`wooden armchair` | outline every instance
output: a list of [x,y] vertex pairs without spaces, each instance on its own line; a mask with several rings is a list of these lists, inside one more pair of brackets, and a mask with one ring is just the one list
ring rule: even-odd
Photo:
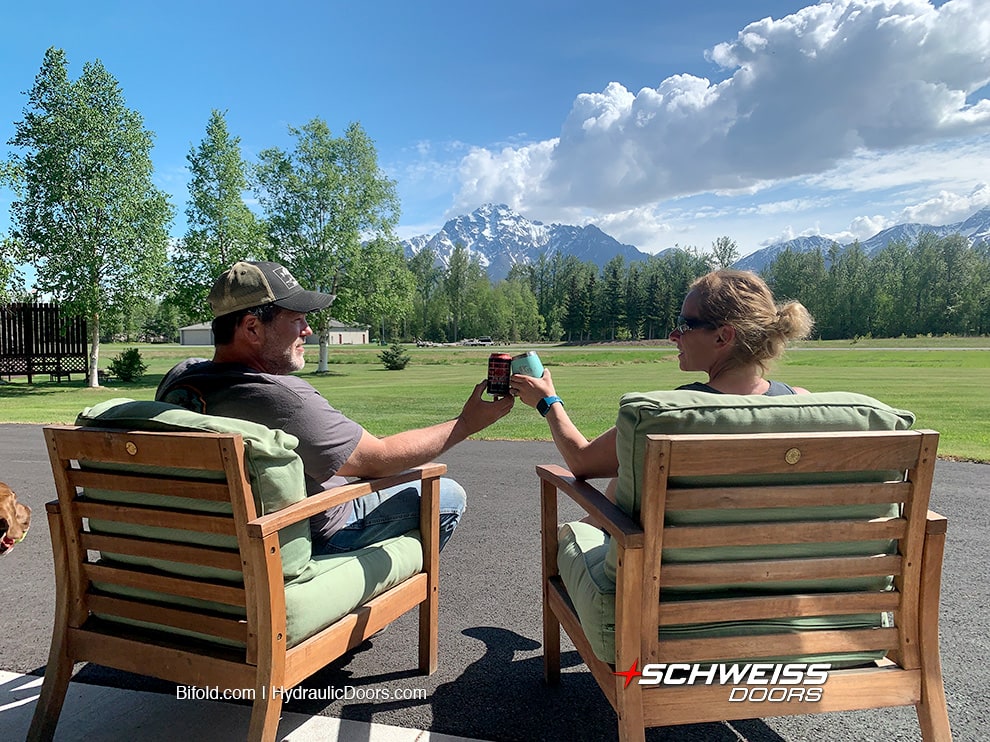
[[[560,682],[560,625],[567,632],[617,714],[620,740],[643,740],[646,727],[772,716],[915,705],[924,740],[951,740],[940,662],[938,628],[939,593],[946,519],[928,510],[939,434],[931,431],[646,436],[640,512],[630,515],[590,485],[557,466],[541,466],[545,676],[549,683]],[[558,525],[558,491],[575,500],[610,537],[579,554],[587,563],[607,548],[615,549],[614,593],[596,597],[614,603],[614,618],[594,625],[580,579],[566,583],[571,536],[587,524]],[[691,686],[664,674],[671,663],[702,664],[767,662],[777,665],[791,661],[830,663],[825,683],[795,691],[795,684],[709,684],[701,674]],[[614,658],[602,658],[593,633],[608,629],[614,620]],[[895,507],[891,517],[853,517],[857,507]],[[838,619],[851,615],[888,617],[864,628]],[[775,518],[767,512],[792,507],[805,508],[798,517]],[[886,482],[860,473],[892,471]],[[819,701],[805,692],[818,687]],[[706,552],[721,553],[714,562]]]
[[[52,739],[75,661],[90,662],[193,686],[240,690],[240,697],[254,697],[249,734],[251,740],[274,740],[283,697],[272,689],[290,689],[406,612],[419,606],[419,669],[429,675],[437,666],[439,479],[446,466],[432,463],[386,479],[357,482],[298,500],[285,508],[262,515],[252,489],[245,440],[240,434],[209,432],[147,432],[91,427],[52,426],[44,429],[59,498],[47,505],[55,563],[57,606],[50,658],[28,739]],[[299,555],[300,544],[308,548],[309,516],[374,490],[420,479],[423,493],[419,532],[362,550],[355,556],[309,557],[307,551],[293,575],[284,574],[283,551]],[[348,559],[358,560],[344,593],[371,567],[380,567],[391,576],[369,587],[342,616],[310,615],[335,598],[320,567],[334,559],[346,577]],[[298,591],[323,590],[325,601],[307,599],[302,606]],[[306,629],[293,629],[293,610],[306,612]],[[404,558],[408,574],[395,572]]]

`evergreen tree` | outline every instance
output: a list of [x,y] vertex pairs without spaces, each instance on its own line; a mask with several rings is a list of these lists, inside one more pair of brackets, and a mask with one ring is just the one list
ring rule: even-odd
[[904,334],[915,334],[917,318],[913,316],[914,270],[914,257],[910,247],[906,242],[897,241],[887,245],[871,257],[871,270],[873,274],[876,293],[877,314],[874,335],[892,337]]
[[429,247],[425,247],[408,260],[407,265],[414,278],[415,290],[415,310],[412,334],[416,337],[435,341],[443,339],[437,335],[438,324],[435,319],[443,276],[443,271],[437,264],[437,258],[435,250]]
[[608,262],[602,270],[601,290],[599,294],[599,303],[597,304],[598,324],[602,331],[601,340],[616,340],[618,328],[624,323],[626,315],[625,276],[624,260],[621,255],[617,255]]
[[626,272],[625,307],[625,329],[627,338],[635,340],[640,338],[646,312],[645,302],[646,292],[642,269],[638,263],[631,263]]

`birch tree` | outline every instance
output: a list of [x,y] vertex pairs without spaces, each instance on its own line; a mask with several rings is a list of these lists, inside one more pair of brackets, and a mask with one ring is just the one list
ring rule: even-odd
[[70,81],[64,51],[53,47],[47,51],[10,144],[23,150],[12,155],[7,171],[20,173],[18,197],[11,205],[12,239],[20,262],[34,263],[37,292],[51,296],[70,314],[86,316],[90,338],[88,385],[98,386],[100,319],[122,311],[138,297],[158,294],[164,285],[168,231],[174,214],[165,194],[153,186],[151,152],[153,134],[144,128],[141,115],[127,107],[120,86],[99,61],[85,63],[80,78]]
[[187,158],[191,175],[186,213],[188,228],[172,259],[175,279],[170,302],[192,318],[206,320],[212,316],[207,297],[215,279],[237,261],[265,258],[265,242],[258,220],[246,205],[242,194],[249,188],[248,166],[241,156],[240,139],[230,134],[224,113],[214,109],[211,114],[204,138],[198,146],[191,148]]

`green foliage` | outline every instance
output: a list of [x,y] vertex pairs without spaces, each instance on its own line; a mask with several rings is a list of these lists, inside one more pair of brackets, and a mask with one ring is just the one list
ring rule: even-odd
[[188,322],[188,317],[180,313],[172,303],[148,298],[139,298],[125,308],[105,313],[101,319],[100,328],[100,343],[123,342],[169,343],[178,341],[180,327]]
[[355,309],[358,322],[371,326],[384,325],[386,317],[405,317],[412,311],[415,289],[415,278],[406,264],[401,247],[397,243],[382,239],[373,239],[362,244],[359,256],[348,275],[347,282],[360,298]]
[[112,375],[124,382],[132,382],[140,380],[148,368],[142,358],[138,348],[132,347],[124,350],[119,354],[113,358],[109,364],[109,370]]
[[400,343],[394,343],[379,353],[379,358],[382,362],[386,370],[403,370],[408,364],[411,359],[411,356]]
[[457,244],[452,251],[444,277],[443,288],[451,318],[451,338],[458,339],[466,337],[464,323],[469,312],[477,313],[486,298],[485,294],[491,290],[491,285],[477,255],[472,256],[463,244]]
[[737,243],[728,236],[723,236],[716,239],[712,244],[711,255],[712,267],[716,269],[721,268],[730,268],[740,257]]
[[238,260],[264,257],[265,242],[261,226],[244,201],[242,194],[248,188],[247,165],[240,153],[240,139],[231,135],[227,128],[224,113],[214,110],[207,125],[205,137],[198,146],[191,148],[187,158],[191,175],[186,213],[188,227],[185,237],[175,246],[171,271],[174,278],[169,300],[172,305],[196,321],[203,321],[213,317],[206,296],[216,277]]
[[0,304],[26,300],[24,276],[17,270],[17,267],[9,257],[13,252],[13,242],[9,240],[0,240]]
[[[416,285],[413,313],[402,321],[405,337],[442,342],[488,334],[501,341],[554,341],[581,342],[665,339],[692,280],[738,255],[735,243],[725,236],[713,243],[713,254],[703,254],[694,248],[680,248],[630,264],[617,257],[601,268],[572,256],[542,254],[534,264],[514,266],[507,279],[491,287],[475,257],[461,245],[455,246],[447,265],[442,267],[429,247],[407,261]],[[990,244],[985,242],[969,247],[962,235],[939,237],[926,232],[913,245],[894,243],[869,256],[859,244],[808,252],[784,251],[762,273],[779,301],[798,300],[806,306],[816,320],[815,337],[837,339],[953,334],[966,336],[990,334]]]
[[413,303],[413,312],[409,320],[408,335],[415,338],[438,342],[445,342],[447,338],[445,326],[446,309],[445,298],[442,292],[444,272],[436,263],[437,256],[435,250],[429,247],[425,247],[408,260],[407,265],[413,276],[415,292]]
[[778,299],[796,299],[804,303],[816,320],[816,335],[824,339],[934,335],[984,335],[990,332],[990,249],[985,242],[972,247],[958,234],[940,237],[924,232],[913,245],[901,242],[893,243],[868,256],[857,242],[844,249],[833,243],[825,254],[820,250],[804,253],[784,251],[762,273]]
[[[262,151],[254,171],[254,189],[266,219],[267,235],[275,258],[287,266],[298,281],[310,289],[336,294],[332,315],[339,321],[352,322],[361,317],[386,311],[406,311],[411,294],[411,282],[402,280],[403,293],[384,294],[376,285],[369,285],[369,277],[378,277],[380,263],[386,272],[395,264],[382,245],[398,245],[393,232],[398,221],[399,209],[395,183],[384,175],[378,165],[374,144],[358,123],[350,124],[342,137],[334,137],[324,120],[316,118],[300,128],[288,128],[297,143],[291,153],[274,147]],[[330,312],[323,312],[310,316],[310,322],[321,337],[329,332]],[[327,371],[327,359],[321,343],[320,372]],[[361,247],[370,240],[380,246],[367,251]],[[370,268],[366,261],[376,261]]]

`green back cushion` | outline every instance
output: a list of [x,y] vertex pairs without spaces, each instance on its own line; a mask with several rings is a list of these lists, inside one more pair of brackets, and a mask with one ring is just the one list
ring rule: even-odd
[[[259,514],[267,514],[283,508],[306,497],[302,463],[295,451],[298,442],[295,436],[244,420],[200,414],[175,405],[160,402],[113,399],[84,410],[75,422],[82,426],[144,431],[237,433],[243,437],[245,448],[245,464]],[[284,576],[288,580],[298,577],[313,556],[309,523],[301,522],[279,532]],[[237,549],[235,537],[207,535],[172,529],[157,529],[96,521],[90,526],[97,531],[149,536],[180,542]],[[181,508],[191,510],[229,513],[231,505],[180,497],[162,497],[140,493],[126,493],[89,490],[86,495],[94,499]],[[156,561],[152,567],[194,576],[239,580],[239,574],[169,562]],[[191,474],[180,470],[165,470],[158,467],[138,467],[139,471],[150,473]],[[117,554],[116,559],[133,561]]]
[[[760,395],[723,395],[690,391],[662,391],[649,393],[632,393],[622,396],[616,425],[618,468],[616,500],[623,510],[638,517],[641,501],[646,436],[650,434],[746,434],[759,433],[902,430],[910,428],[915,418],[910,412],[893,408],[866,395],[838,392],[768,397]],[[863,545],[832,544],[807,547],[758,547],[665,551],[663,559],[673,561],[718,561],[741,558],[766,558],[807,555],[809,547],[823,556],[862,552]],[[667,512],[667,524],[785,521],[822,516],[821,509],[777,508],[757,512],[725,510]],[[882,470],[851,473],[801,476],[750,477],[745,482],[738,477],[731,479],[734,484],[779,484],[808,482],[883,481],[899,474]],[[829,509],[828,515],[834,519],[882,517],[897,514],[890,506],[847,506]],[[722,480],[715,476],[690,480],[671,478],[669,484],[677,487],[718,485]],[[606,572],[614,580],[617,551],[613,543],[606,559]],[[868,546],[883,554],[890,549],[890,543]]]
[[[341,554],[315,556],[297,578],[285,583],[286,627],[286,647],[292,647],[329,626],[372,598],[400,584],[423,569],[422,546],[418,530],[413,530],[404,535]],[[114,587],[112,592],[127,596],[217,612],[244,619],[244,610],[214,602],[183,598],[140,589]],[[114,618],[121,622],[201,639],[215,643],[242,646],[238,643],[199,633],[160,625]]]
[[[606,575],[605,563],[610,541],[606,534],[594,525],[582,522],[570,522],[560,526],[558,534],[558,568],[586,636],[596,656],[608,663],[615,663],[615,582]],[[717,621],[686,626],[664,626],[658,633],[659,639],[683,639],[845,628],[869,628],[888,625],[882,615],[853,615],[849,616],[807,617],[774,621]],[[766,662],[829,662],[835,668],[860,664],[879,659],[883,652],[835,652],[825,654],[762,658]],[[721,658],[728,663],[734,658]]]
[[[620,508],[638,518],[641,502],[646,435],[653,434],[745,434],[752,433],[896,430],[911,428],[914,415],[861,394],[837,392],[771,397],[756,395],[723,395],[690,391],[662,391],[626,394],[621,398],[617,424],[617,455],[619,464],[616,497]],[[600,590],[603,584],[615,586],[617,545],[607,539],[589,551],[585,539],[575,539],[569,534],[566,549],[562,541],[561,556],[568,563],[574,585],[587,593],[587,599],[576,598],[575,602],[585,604],[594,633],[608,636],[614,619],[614,604],[608,590]],[[894,541],[823,544],[664,550],[663,560],[684,562],[779,558],[790,556],[890,553],[895,547]],[[790,521],[823,517],[822,508],[778,508],[748,511],[718,510],[666,512],[666,524]],[[751,477],[744,483],[754,485],[809,482],[882,481],[899,474],[885,471],[867,471],[848,474],[799,477]],[[891,584],[888,577],[862,580],[823,580],[818,584],[801,583],[803,591],[830,590],[883,589]],[[896,505],[831,507],[824,515],[831,518],[869,518],[896,515]],[[690,598],[698,592],[742,595],[752,588],[729,584],[716,588],[665,590],[663,599]],[[824,621],[823,625],[879,625],[880,616],[837,617]],[[689,480],[672,478],[669,483],[674,487],[713,486],[726,480],[713,476]],[[613,662],[614,648],[610,637],[607,644],[595,648]],[[701,627],[699,636],[716,635],[725,628],[714,625]],[[783,593],[799,587],[793,583],[776,583],[772,589]],[[744,630],[752,632],[770,629],[753,625]],[[735,484],[743,484],[739,477],[730,480]]]
[[896,409],[865,395],[843,392],[831,392],[767,397],[760,395],[725,395],[688,391],[662,391],[647,393],[630,393],[622,396],[617,421],[617,453],[619,465],[617,488],[617,503],[628,513],[639,514],[646,436],[650,434],[715,434],[898,430],[909,429],[914,422],[913,413]]
[[[313,556],[308,520],[281,530],[280,538],[286,601],[287,646],[293,646],[331,624],[359,605],[393,587],[422,570],[422,547],[418,531],[344,554]],[[83,411],[77,419],[77,425],[147,431],[191,431],[241,434],[245,444],[246,465],[258,511],[263,514],[274,512],[306,497],[301,461],[295,451],[298,442],[295,437],[245,420],[199,414],[168,403],[114,399]],[[104,521],[90,521],[93,531],[151,536],[181,543],[193,543],[237,550],[236,538],[162,528],[154,529]],[[135,493],[87,490],[88,498],[145,505],[161,505],[205,512],[230,512],[230,504]],[[163,560],[142,560],[140,564],[168,572],[209,579],[221,579],[242,582],[242,574]],[[112,587],[116,593],[241,616],[243,611],[223,604],[164,595],[144,590]],[[155,467],[125,468],[150,473],[185,474],[202,477],[204,473]],[[217,638],[155,625],[160,629],[217,642]],[[138,560],[121,554],[102,555],[108,559],[138,564]]]

